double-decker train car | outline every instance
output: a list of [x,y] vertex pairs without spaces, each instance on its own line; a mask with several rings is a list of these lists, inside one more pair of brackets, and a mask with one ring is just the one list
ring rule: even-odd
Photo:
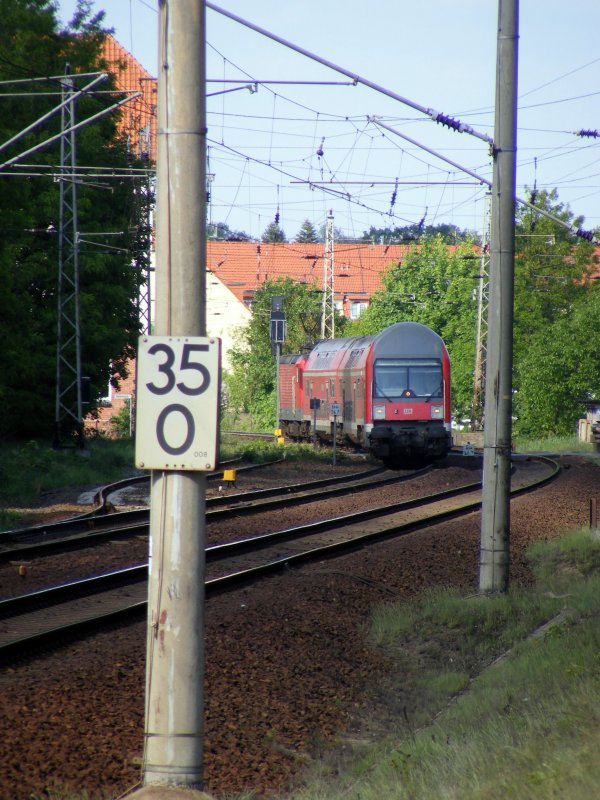
[[279,420],[284,436],[296,440],[318,439],[324,442],[352,443],[367,450],[387,466],[397,468],[431,461],[445,456],[451,446],[450,363],[447,349],[439,335],[424,325],[414,322],[399,322],[374,335],[320,341],[310,352],[280,356],[279,364]]

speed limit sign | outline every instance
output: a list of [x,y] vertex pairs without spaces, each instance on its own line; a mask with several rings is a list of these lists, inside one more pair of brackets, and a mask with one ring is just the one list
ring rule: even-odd
[[215,469],[217,458],[220,381],[220,340],[216,338],[194,337],[143,336],[138,341],[137,377],[136,440],[135,459],[137,467],[145,469],[206,471]]

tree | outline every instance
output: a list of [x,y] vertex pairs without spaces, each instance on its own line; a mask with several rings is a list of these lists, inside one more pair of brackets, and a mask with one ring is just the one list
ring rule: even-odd
[[[515,358],[517,362],[522,353],[526,353],[532,340],[554,322],[569,312],[577,298],[587,294],[589,287],[585,278],[594,267],[593,245],[585,240],[578,238],[566,228],[526,207],[520,207],[517,211],[516,227],[515,290]],[[576,228],[581,227],[583,218],[574,219],[570,210],[558,201],[556,191],[542,191],[535,194],[535,205]]]
[[206,236],[208,240],[244,241],[252,241],[252,237],[244,231],[232,231],[226,223],[219,222],[207,225],[206,232]]
[[[4,344],[0,352],[0,394],[3,410],[0,432],[16,436],[50,435],[54,420],[56,355],[59,189],[51,178],[10,177],[3,181],[0,203],[3,224],[0,230],[0,335]],[[82,373],[91,378],[92,398],[105,395],[108,382],[125,369],[125,359],[133,354],[138,330],[137,299],[142,276],[131,264],[137,229],[135,190],[130,180],[113,180],[108,190],[83,182],[78,188],[79,231],[125,231],[122,235],[96,239],[99,246],[82,242],[80,252],[80,292]],[[79,0],[71,25],[60,31],[55,6],[44,0],[0,0],[0,79],[6,81],[63,74],[68,61],[72,73],[98,71],[101,44],[106,32],[101,27],[104,12],[91,16],[89,1]],[[77,163],[118,169],[135,164],[129,156],[125,142],[118,140],[115,117],[109,115],[77,131]],[[61,83],[40,82],[24,97],[22,84],[6,84],[5,91],[13,93],[3,101],[0,141],[6,141],[58,103],[56,95]],[[7,159],[60,131],[60,113],[3,152]],[[77,102],[77,119],[82,120],[114,102],[109,95],[91,92]],[[53,165],[59,162],[59,142],[28,156],[28,164]]]
[[[581,400],[600,396],[600,374],[598,368],[598,354],[600,346],[598,286],[588,278],[597,268],[593,245],[547,217],[539,215],[528,208],[520,208],[517,213],[515,275],[514,367],[513,371],[515,432],[520,435],[566,434],[574,432],[576,419],[584,413]],[[583,219],[575,219],[567,206],[559,202],[556,191],[536,193],[532,200],[537,206],[575,228],[582,227]]]
[[573,435],[577,428],[577,420],[585,414],[584,400],[600,398],[600,370],[598,366],[598,354],[600,350],[600,328],[598,324],[600,313],[600,286],[591,285],[585,297],[578,298],[569,314],[556,320],[544,330],[544,334],[533,338],[527,350],[520,355],[518,388],[515,395],[514,409],[516,416],[514,426],[517,433],[524,436]]
[[312,223],[307,218],[303,223],[295,239],[296,242],[303,243],[314,243],[319,241],[316,229]]
[[[235,416],[241,413],[250,413],[255,428],[264,429],[274,426],[276,401],[275,395],[276,379],[276,364],[270,341],[270,323],[271,303],[272,297],[282,297],[286,321],[286,339],[282,346],[282,353],[294,353],[311,348],[314,342],[320,338],[322,293],[314,284],[293,283],[292,278],[280,278],[274,281],[266,281],[255,293],[252,307],[253,315],[248,326],[241,331],[236,344],[230,353],[232,370],[225,378],[228,396],[228,410]],[[345,319],[338,317],[336,327],[342,333]]]
[[477,241],[477,237],[471,232],[459,229],[456,225],[449,223],[440,223],[436,225],[426,225],[422,222],[393,228],[376,228],[372,226],[368,231],[363,232],[362,241],[379,244],[404,244],[416,242],[439,235],[446,244],[453,244],[468,241]]
[[[577,419],[583,412],[582,400],[600,396],[598,305],[599,287],[589,278],[597,268],[593,245],[584,239],[578,238],[567,228],[524,207],[517,209],[515,276],[513,387],[514,430],[517,435],[572,434]],[[391,265],[383,281],[383,290],[373,296],[371,305],[358,321],[352,324],[352,332],[372,333],[402,319],[412,319],[428,325],[441,335],[447,345],[452,362],[453,414],[456,420],[469,416],[472,395],[475,336],[475,293],[479,271],[479,254],[468,241],[452,249],[438,235],[412,247],[401,265]],[[538,192],[534,204],[576,228],[581,227],[583,220],[574,218],[553,192]]]
[[262,235],[261,241],[264,243],[273,243],[286,242],[287,240],[284,230],[280,226],[278,222],[272,222],[266,228]]
[[473,373],[475,352],[476,298],[475,292],[479,270],[479,257],[470,241],[451,249],[439,235],[410,248],[401,264],[391,264],[383,279],[382,290],[373,295],[370,305],[357,321],[351,324],[350,334],[366,334],[375,333],[396,322],[407,320],[417,321],[430,327],[443,338],[449,351],[452,367],[453,416],[458,420],[470,416],[473,390]]

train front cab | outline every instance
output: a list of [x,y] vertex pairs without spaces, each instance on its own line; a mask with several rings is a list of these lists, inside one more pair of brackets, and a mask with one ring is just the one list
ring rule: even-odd
[[375,338],[367,366],[369,383],[372,388],[368,401],[368,430],[369,450],[391,468],[426,463],[445,456],[451,446],[450,405],[450,367],[448,354],[442,339],[434,332],[419,323],[405,322],[392,326]]

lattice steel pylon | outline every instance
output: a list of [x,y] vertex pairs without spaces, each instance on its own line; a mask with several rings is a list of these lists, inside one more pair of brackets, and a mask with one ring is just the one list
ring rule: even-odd
[[141,274],[142,280],[138,294],[137,304],[141,333],[150,335],[152,331],[151,296],[151,260],[152,232],[156,176],[149,171],[150,150],[149,127],[139,129],[137,158],[144,163],[148,171],[145,177],[134,182],[135,212],[137,221],[134,248],[134,266]]
[[323,278],[323,293],[321,327],[321,339],[335,338],[335,316],[334,293],[334,218],[331,209],[327,217],[326,227]]
[[155,178],[149,177],[140,189],[141,195],[138,247],[135,260],[137,266],[141,271],[144,279],[140,287],[138,298],[138,310],[141,332],[148,335],[152,333],[152,274],[151,260],[152,238],[152,218],[154,206],[155,186]]
[[488,317],[489,295],[489,273],[491,226],[491,195],[487,194],[485,201],[479,276],[475,359],[471,424],[471,431],[483,430],[485,412],[484,404],[485,394]]
[[[81,352],[79,289],[79,257],[77,207],[76,155],[75,120],[75,99],[63,105],[61,115],[60,166],[59,190],[60,194],[58,241],[58,298],[55,419],[53,446],[58,447],[63,443],[65,435],[75,433],[77,446],[84,447],[82,407]],[[62,101],[66,101],[74,92],[74,81],[69,75],[70,70],[67,64],[62,85]]]

